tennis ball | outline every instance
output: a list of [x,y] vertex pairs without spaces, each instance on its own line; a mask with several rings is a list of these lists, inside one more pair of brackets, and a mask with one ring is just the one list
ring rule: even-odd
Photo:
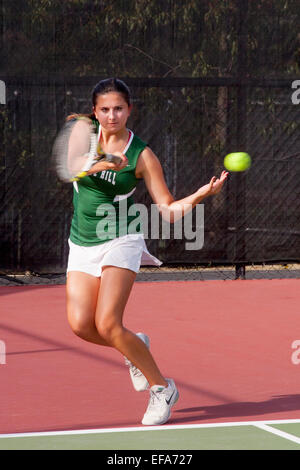
[[229,154],[225,156],[224,161],[224,165],[227,170],[233,172],[241,172],[247,170],[251,165],[251,158],[249,154],[245,152],[235,152]]

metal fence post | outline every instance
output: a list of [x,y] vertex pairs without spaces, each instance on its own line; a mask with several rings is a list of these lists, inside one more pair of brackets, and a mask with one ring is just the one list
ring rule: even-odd
[[[237,91],[237,145],[239,151],[246,151],[247,133],[247,89],[243,80],[247,74],[247,41],[248,29],[247,25],[248,9],[248,0],[237,0],[239,15],[239,26],[238,35],[239,39],[238,50],[238,74],[240,81]],[[246,264],[245,263],[245,229],[246,189],[245,174],[237,172],[235,180],[236,214],[236,228],[235,275],[236,279],[245,279]]]

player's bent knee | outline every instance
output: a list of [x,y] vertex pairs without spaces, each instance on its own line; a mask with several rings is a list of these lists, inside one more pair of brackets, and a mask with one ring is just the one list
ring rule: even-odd
[[69,324],[74,334],[83,339],[89,338],[91,333],[94,329],[95,325],[90,322],[85,321],[75,317],[69,317]]
[[123,330],[123,329],[122,325],[117,324],[113,322],[105,321],[100,321],[96,323],[96,327],[99,334],[103,338],[104,338],[107,343],[113,346],[115,342],[116,339],[122,334]]

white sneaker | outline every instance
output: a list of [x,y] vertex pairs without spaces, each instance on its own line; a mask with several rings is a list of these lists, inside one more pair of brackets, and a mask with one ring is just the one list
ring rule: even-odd
[[[136,368],[125,356],[125,363],[129,368],[130,376],[134,387],[136,391],[146,391],[149,386],[148,382],[146,378],[138,368]],[[137,333],[136,335],[145,343],[148,348],[150,347],[150,341],[148,336],[143,333]]]
[[150,398],[146,412],[143,417],[142,424],[147,425],[157,425],[164,424],[170,418],[172,406],[176,403],[179,397],[179,393],[173,379],[166,379],[168,383],[168,387],[164,387],[159,385],[155,385],[150,388]]

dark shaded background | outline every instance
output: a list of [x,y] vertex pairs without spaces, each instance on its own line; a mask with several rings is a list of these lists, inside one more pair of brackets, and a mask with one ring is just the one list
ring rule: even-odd
[[[134,1],[46,0],[16,1],[1,0],[1,31],[0,79],[6,83],[6,104],[0,105],[0,271],[32,270],[42,272],[64,272],[68,251],[67,242],[72,211],[72,186],[59,183],[53,170],[51,151],[54,138],[67,114],[74,112],[89,112],[91,108],[91,89],[100,79],[112,76],[123,78],[132,90],[134,110],[128,126],[150,145],[160,158],[168,185],[175,198],[181,198],[209,181],[214,174],[221,174],[225,153],[242,150],[251,153],[253,164],[246,173],[231,175],[222,193],[205,201],[205,245],[200,251],[185,250],[186,240],[148,240],[149,250],[167,264],[233,265],[238,267],[253,263],[274,263],[297,262],[300,258],[300,168],[299,105],[294,101],[292,83],[299,78],[300,38],[299,4],[290,0],[237,0],[219,1],[141,0]],[[141,181],[135,201],[150,205],[151,201]]]

